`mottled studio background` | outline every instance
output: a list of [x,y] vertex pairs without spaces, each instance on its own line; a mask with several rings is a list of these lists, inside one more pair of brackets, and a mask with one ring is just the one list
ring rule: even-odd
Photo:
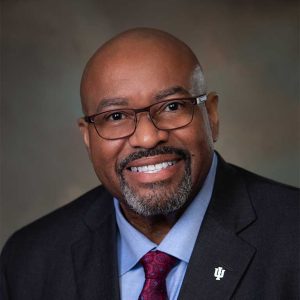
[[220,97],[221,133],[216,147],[226,159],[265,176],[294,185],[299,185],[299,10],[297,1],[277,0],[263,1],[217,1],[185,0],[145,1],[89,0],[85,1],[59,0],[22,1],[8,0],[1,2],[1,184],[0,247],[8,236],[19,227],[68,202],[98,184],[88,159],[76,126],[76,120],[81,114],[79,102],[79,83],[82,70],[88,58],[98,46],[113,35],[130,27],[143,26],[157,27],[168,31],[186,41],[194,50],[205,68],[209,89],[218,91]]

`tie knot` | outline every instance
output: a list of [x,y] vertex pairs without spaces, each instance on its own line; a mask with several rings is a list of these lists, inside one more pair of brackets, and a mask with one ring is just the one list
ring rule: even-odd
[[146,279],[154,279],[165,280],[166,277],[169,272],[175,264],[176,262],[176,258],[163,252],[157,250],[155,251],[151,251],[147,253],[142,257],[140,261],[144,268],[145,274]]

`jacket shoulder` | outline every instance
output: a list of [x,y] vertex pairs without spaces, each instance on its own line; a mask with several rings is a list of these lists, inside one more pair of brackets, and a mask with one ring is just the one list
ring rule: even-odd
[[299,233],[299,229],[297,225],[300,221],[300,189],[298,188],[281,183],[275,181],[253,173],[236,166],[230,165],[244,182],[247,192],[249,198],[257,218],[257,222],[253,223],[253,228],[257,227],[261,233],[265,231],[265,239],[269,240],[273,237],[274,240],[278,245],[280,240],[287,241],[289,238],[294,239]]
[[232,167],[245,182],[247,186],[248,191],[253,198],[257,197],[258,198],[264,198],[265,200],[269,200],[273,202],[280,201],[286,201],[290,202],[292,206],[292,203],[299,205],[300,195],[300,189],[296,187],[281,183],[271,179],[261,176],[237,166],[230,164],[231,169]]
[[23,252],[30,251],[34,249],[44,248],[48,251],[62,247],[62,245],[71,244],[89,229],[84,222],[85,216],[93,206],[102,206],[105,211],[105,207],[110,207],[108,199],[110,196],[103,186],[99,186],[81,196],[69,203],[42,217],[27,225],[17,231],[9,238],[4,247],[2,253],[2,257],[9,254],[10,256],[14,252]]

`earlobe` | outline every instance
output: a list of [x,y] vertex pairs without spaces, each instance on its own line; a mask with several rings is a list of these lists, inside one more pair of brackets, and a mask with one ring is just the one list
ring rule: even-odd
[[78,125],[83,138],[83,140],[89,155],[90,158],[90,141],[89,132],[88,123],[86,123],[81,117],[78,121]]
[[218,107],[218,96],[216,92],[210,92],[207,96],[206,107],[208,115],[210,126],[211,128],[213,141],[216,142],[218,138],[219,130],[219,126]]

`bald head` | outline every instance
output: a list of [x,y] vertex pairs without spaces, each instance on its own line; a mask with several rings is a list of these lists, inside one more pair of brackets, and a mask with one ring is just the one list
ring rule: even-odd
[[172,35],[166,32],[157,29],[149,28],[134,28],[121,33],[109,40],[105,43],[96,51],[95,56],[106,49],[113,49],[114,47],[118,48],[118,46],[123,46],[123,44],[132,43],[143,43],[147,42],[152,43],[159,45],[174,45],[172,46],[180,47],[182,51],[190,52],[189,54],[197,60],[192,52],[187,45]]
[[[89,101],[97,95],[95,89],[99,90],[99,86],[95,87],[97,80],[105,74],[111,75],[112,69],[120,74],[122,66],[127,65],[128,70],[136,68],[137,72],[141,68],[147,69],[154,74],[153,66],[157,65],[156,72],[160,72],[160,69],[172,69],[176,72],[186,71],[189,68],[190,86],[189,92],[192,94],[200,94],[205,92],[206,90],[202,69],[197,58],[189,47],[184,43],[172,35],[168,33],[155,29],[147,28],[136,28],[121,33],[102,45],[89,60],[84,70],[81,82],[81,95],[82,107],[85,114],[89,113]],[[106,87],[102,86],[104,94]],[[107,85],[110,82],[106,81]]]

